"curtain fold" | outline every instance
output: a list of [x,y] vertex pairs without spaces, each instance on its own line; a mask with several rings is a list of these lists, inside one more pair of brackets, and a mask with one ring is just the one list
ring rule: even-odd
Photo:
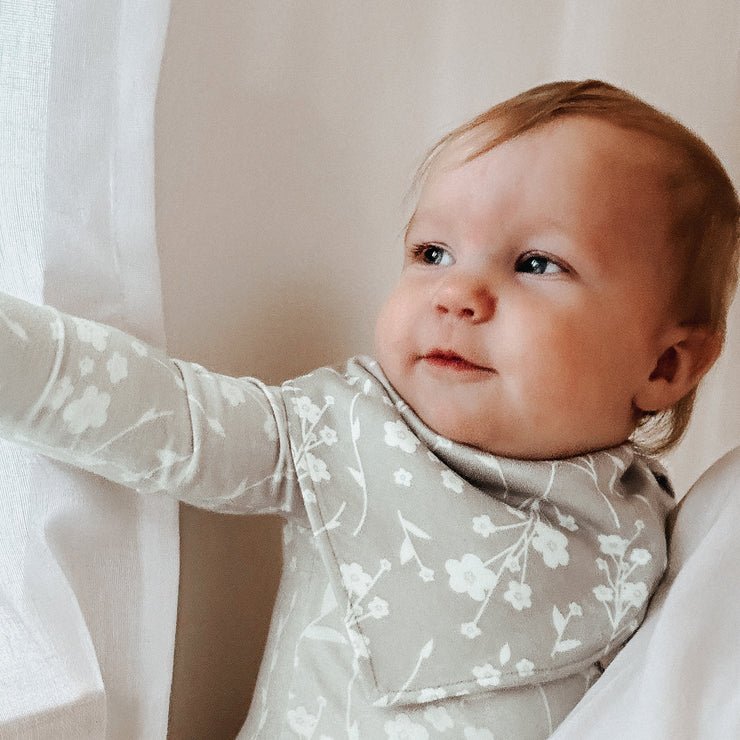
[[[164,336],[154,222],[153,116],[158,76],[169,12],[167,0],[100,2],[93,0],[11,0],[0,5],[0,148],[4,163],[0,187],[0,288],[36,302],[46,301],[62,309],[119,326],[161,346]],[[0,738],[164,737],[166,733],[178,586],[177,504],[161,497],[143,498],[6,444],[0,447]]]

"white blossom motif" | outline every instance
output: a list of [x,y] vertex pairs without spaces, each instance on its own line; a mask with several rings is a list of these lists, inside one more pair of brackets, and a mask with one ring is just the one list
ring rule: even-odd
[[488,514],[479,516],[473,518],[473,531],[486,538],[497,531]]
[[600,557],[596,559],[596,565],[606,578],[606,583],[598,584],[592,591],[594,596],[605,608],[613,630],[612,639],[616,636],[618,630],[631,609],[640,609],[644,606],[649,594],[646,582],[629,580],[637,568],[646,566],[652,559],[651,554],[644,548],[629,549],[645,527],[643,520],[636,520],[634,536],[629,540],[616,534],[599,535],[600,550],[609,560]]
[[532,547],[539,552],[540,552],[546,565],[553,569],[559,566],[566,566],[569,561],[569,554],[567,550],[568,540],[564,534],[539,521],[535,526],[535,532],[532,542]]
[[128,377],[128,363],[126,358],[118,352],[114,352],[107,362],[106,365],[111,383],[115,385]]
[[424,719],[435,729],[440,732],[443,732],[453,727],[454,723],[447,710],[441,706],[432,706],[424,711]]
[[221,379],[219,384],[221,393],[223,397],[232,407],[236,407],[242,404],[246,401],[246,396],[242,387],[235,382],[225,379]]
[[468,725],[464,730],[464,736],[465,740],[495,740],[494,736],[491,731],[485,728],[476,728]]
[[384,424],[385,435],[384,440],[389,447],[398,447],[405,453],[411,454],[415,452],[420,443],[418,439],[409,429],[404,422],[400,421],[386,421]]
[[349,593],[361,598],[365,596],[371,588],[373,581],[372,576],[365,571],[360,564],[355,562],[348,564],[344,563],[340,565],[340,570],[343,582],[345,587]]
[[80,376],[84,377],[92,373],[94,369],[95,364],[93,359],[89,357],[84,357],[79,363],[79,368]]
[[487,592],[495,588],[497,581],[496,575],[482,563],[479,557],[471,553],[465,553],[461,560],[449,559],[445,562],[445,567],[449,575],[449,585],[456,593],[467,593],[474,601],[483,601]]
[[413,722],[409,715],[405,714],[397,714],[394,720],[389,720],[385,722],[384,727],[386,734],[387,740],[428,740],[429,734],[425,727],[418,723]]
[[443,485],[447,488],[458,494],[462,492],[463,488],[463,481],[454,473],[450,470],[442,470],[441,474]]
[[520,677],[525,678],[530,677],[534,674],[534,670],[535,666],[533,662],[527,658],[523,658],[517,662],[515,666]]
[[375,619],[380,619],[389,615],[389,606],[387,601],[376,596],[368,603],[367,608],[368,613]]
[[67,430],[73,434],[80,434],[90,428],[99,428],[107,422],[107,412],[111,399],[109,394],[102,392],[95,386],[87,386],[81,398],[70,402],[63,411],[63,418],[67,425]]
[[335,430],[325,425],[319,432],[319,438],[321,442],[327,446],[331,446],[337,443],[338,439],[337,434]]
[[321,414],[320,408],[313,403],[308,396],[303,396],[298,398],[293,398],[292,402],[295,412],[299,418],[308,421],[309,424],[316,424],[320,418]]
[[410,487],[413,479],[413,475],[408,471],[403,468],[398,468],[393,474],[394,481],[397,485],[401,486]]
[[501,671],[493,667],[489,662],[481,666],[474,666],[472,670],[478,684],[483,687],[498,686],[501,680]]
[[332,479],[325,462],[321,459],[308,452],[306,452],[303,459],[305,463],[306,469],[310,477],[313,482],[327,481]]
[[51,391],[46,404],[52,410],[57,411],[61,408],[74,391],[74,386],[69,377],[65,375],[55,384]]
[[532,604],[531,599],[532,588],[527,584],[515,581],[509,581],[508,589],[504,595],[504,599],[511,604],[514,609],[521,611],[526,608],[530,608]]
[[76,327],[78,339],[82,342],[91,344],[95,349],[101,352],[106,349],[110,330],[106,327],[84,319],[76,318],[74,320]]
[[462,634],[470,639],[474,639],[482,634],[481,630],[478,626],[476,622],[468,622],[461,624],[460,630]]

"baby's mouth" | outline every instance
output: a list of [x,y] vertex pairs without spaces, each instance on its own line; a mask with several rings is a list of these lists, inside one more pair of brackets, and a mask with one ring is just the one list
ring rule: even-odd
[[424,354],[419,358],[432,366],[436,367],[464,372],[477,372],[494,373],[495,369],[488,367],[479,365],[451,350],[434,349]]

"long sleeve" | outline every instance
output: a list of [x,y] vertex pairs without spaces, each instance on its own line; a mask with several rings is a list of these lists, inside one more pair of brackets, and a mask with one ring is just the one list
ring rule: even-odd
[[236,513],[289,512],[293,505],[295,484],[289,454],[284,413],[274,391],[251,378],[236,379],[208,372],[197,365],[168,359],[164,353],[110,327],[60,313],[52,308],[36,306],[0,293],[0,435],[48,455],[140,491],[163,490],[188,503],[218,511]]

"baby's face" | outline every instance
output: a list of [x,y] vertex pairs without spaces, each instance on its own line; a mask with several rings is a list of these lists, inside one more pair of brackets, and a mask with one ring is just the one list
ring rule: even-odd
[[667,236],[669,220],[667,201],[654,173],[662,157],[649,137],[595,119],[571,117],[527,133],[463,165],[438,166],[426,181],[406,237],[404,266],[399,283],[380,314],[376,332],[378,360],[391,383],[427,425],[443,436],[501,455],[524,458],[557,458],[620,444],[633,432],[640,393],[670,342],[666,338],[675,325],[668,307],[676,276]]

